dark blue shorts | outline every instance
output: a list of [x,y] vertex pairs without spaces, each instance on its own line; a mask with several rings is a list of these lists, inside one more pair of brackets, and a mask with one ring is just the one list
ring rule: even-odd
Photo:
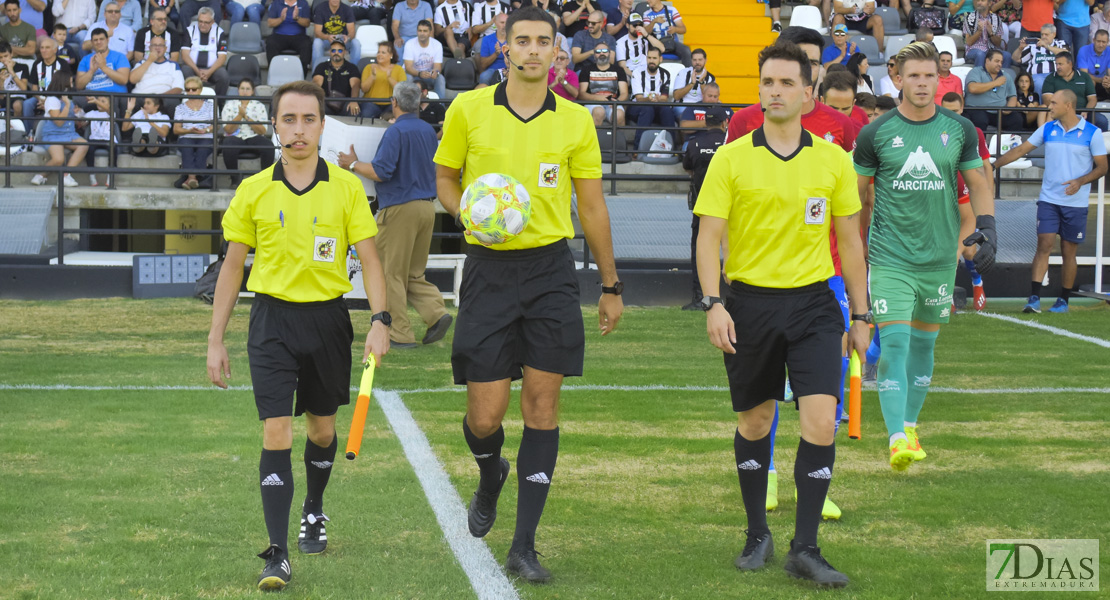
[[1059,234],[1063,241],[1079,244],[1085,240],[1088,214],[1088,207],[1067,207],[1041,201],[1037,201],[1037,234]]

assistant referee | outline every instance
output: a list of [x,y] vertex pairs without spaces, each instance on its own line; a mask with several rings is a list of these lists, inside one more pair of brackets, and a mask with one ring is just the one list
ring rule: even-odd
[[[766,519],[767,474],[771,457],[770,430],[777,402],[783,398],[786,368],[799,403],[801,432],[794,473],[797,495],[795,534],[784,567],[788,574],[830,587],[844,587],[849,579],[826,562],[817,546],[817,531],[834,464],[835,409],[842,384],[843,316],[827,280],[835,274],[828,243],[831,226],[835,225],[844,278],[855,313],[847,336],[848,346],[863,355],[868,344],[866,272],[859,230],[859,201],[851,159],[841,148],[804,130],[801,123],[801,108],[812,99],[812,75],[807,54],[792,43],[781,42],[760,52],[760,102],[766,113],[763,126],[718,150],[706,175],[694,211],[701,219],[697,253],[699,274],[708,299],[707,328],[711,343],[723,351],[733,406],[739,417],[734,440],[735,457],[748,524],[746,544],[735,564],[741,571],[762,568],[775,551]],[[732,290],[726,304],[719,298],[720,262],[717,252],[726,231],[729,242],[725,268]]]
[[552,574],[537,561],[535,534],[554,473],[558,451],[558,401],[563,377],[582,375],[584,336],[577,275],[567,239],[575,236],[571,218],[571,186],[576,191],[578,216],[603,281],[599,307],[599,327],[603,336],[616,328],[623,307],[612,252],[609,218],[602,191],[600,150],[592,118],[585,109],[550,92],[546,81],[555,52],[556,23],[544,10],[530,6],[513,11],[506,22],[506,43],[502,48],[509,73],[504,83],[459,95],[447,111],[441,144],[436,155],[438,199],[452,215],[458,212],[462,189],[484,173],[508,174],[524,184],[531,196],[531,218],[523,233],[506,243],[484,248],[469,236],[451,361],[456,384],[467,384],[467,408],[462,431],[481,471],[480,483],[468,509],[471,535],[482,538],[494,524],[497,500],[509,472],[508,461],[500,457],[505,435],[501,425],[509,402],[511,380],[523,378],[521,409],[524,423],[517,468],[519,491],[516,529],[505,567],[529,582],[545,582]]
[[324,128],[324,91],[312,82],[298,81],[282,85],[272,97],[272,125],[283,147],[280,161],[241,183],[223,219],[224,237],[231,243],[217,282],[207,356],[208,378],[223,389],[231,375],[228,355],[223,338],[242,280],[245,257],[251,247],[256,253],[247,289],[255,293],[248,330],[248,355],[258,415],[263,422],[263,448],[259,465],[263,512],[271,546],[258,556],[267,560],[257,585],[261,590],[281,590],[291,576],[287,547],[289,515],[293,494],[291,455],[292,416],[306,415],[307,435],[304,456],[307,490],[302,512],[299,548],[305,554],[322,554],[327,544],[322,498],[336,454],[335,415],[339,406],[350,403],[352,324],[342,296],[352,289],[347,272],[348,245],[353,245],[362,264],[363,282],[374,311],[362,358],[372,353],[378,361],[388,352],[390,316],[386,311],[385,281],[374,241],[377,229],[359,178],[320,158],[318,144]]

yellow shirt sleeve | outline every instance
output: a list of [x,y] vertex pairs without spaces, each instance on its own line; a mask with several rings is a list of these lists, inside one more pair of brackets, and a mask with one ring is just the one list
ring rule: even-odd
[[571,155],[569,160],[570,176],[574,179],[600,179],[602,175],[602,165],[600,147],[595,127],[591,118],[583,109],[578,129],[582,134],[575,151]]
[[356,181],[357,186],[348,186],[348,204],[346,230],[348,245],[352,246],[361,241],[370,238],[375,237],[378,232],[376,221],[370,209],[368,200],[364,193],[361,181]]
[[445,117],[440,144],[434,157],[434,162],[452,169],[461,169],[465,163],[466,156],[468,151],[468,126],[465,109],[461,106],[466,103],[457,100],[448,106]]
[[253,218],[253,202],[247,199],[244,193],[245,190],[241,187],[232,200],[222,219],[223,236],[227,241],[241,243],[253,248],[257,247],[256,230]]
[[858,190],[858,180],[852,159],[848,153],[840,152],[840,166],[837,183],[831,201],[831,214],[835,217],[849,216],[861,211],[861,203]]
[[731,211],[733,195],[731,188],[732,180],[731,170],[727,154],[723,154],[719,151],[711,161],[694,207],[694,215],[714,217],[727,220]]

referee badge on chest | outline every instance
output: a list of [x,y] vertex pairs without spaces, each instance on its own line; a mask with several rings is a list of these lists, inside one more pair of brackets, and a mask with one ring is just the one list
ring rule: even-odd
[[805,224],[809,225],[814,224],[823,224],[825,220],[827,205],[827,199],[822,197],[809,197],[806,203]]
[[558,184],[560,165],[556,163],[540,163],[539,174],[537,186],[543,188],[556,188]]
[[332,237],[318,236],[314,236],[313,255],[313,260],[319,262],[323,262],[334,263],[336,256],[336,250],[337,242],[336,238]]

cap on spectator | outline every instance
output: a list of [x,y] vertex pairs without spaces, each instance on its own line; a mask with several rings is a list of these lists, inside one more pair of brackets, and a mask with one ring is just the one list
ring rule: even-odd
[[630,14],[628,19],[629,23],[643,23],[643,17],[638,13],[634,12]]
[[725,108],[721,106],[712,106],[705,109],[705,122],[707,126],[718,126],[728,121],[728,114]]
[[345,42],[342,38],[335,38],[330,42],[328,47],[330,47],[335,44],[340,44],[346,50],[347,46]]
[[833,34],[842,33],[846,35],[848,34],[848,30],[845,24],[838,24],[833,27]]

